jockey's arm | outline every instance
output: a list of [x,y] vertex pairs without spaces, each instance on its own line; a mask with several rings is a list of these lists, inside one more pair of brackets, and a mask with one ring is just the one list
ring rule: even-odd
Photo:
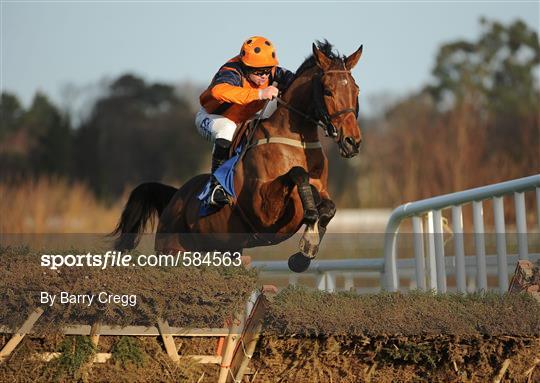
[[259,90],[255,89],[249,89],[238,86],[236,86],[226,83],[221,83],[212,87],[211,92],[212,96],[216,99],[220,101],[243,105],[247,104],[254,101],[259,100]]
[[280,67],[276,67],[275,74],[273,80],[274,82],[275,80],[278,84],[278,89],[282,92],[286,90],[292,82],[294,78],[294,73],[284,68]]
[[234,70],[226,68],[227,69],[222,69],[217,73],[212,82],[211,93],[212,97],[222,102],[234,103],[235,104],[244,105],[259,99],[259,91],[256,89],[251,89],[242,87],[242,79],[238,72]]

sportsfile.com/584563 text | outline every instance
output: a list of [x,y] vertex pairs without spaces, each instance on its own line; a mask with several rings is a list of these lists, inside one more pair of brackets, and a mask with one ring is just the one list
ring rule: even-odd
[[97,267],[103,269],[110,267],[127,267],[136,266],[143,267],[147,266],[152,267],[185,267],[214,266],[237,267],[242,266],[241,253],[237,252],[215,252],[178,251],[177,254],[151,254],[147,255],[143,254],[136,255],[124,254],[120,251],[108,251],[103,254],[93,254],[89,252],[85,254],[42,254],[40,260],[40,266],[55,270],[61,267]]

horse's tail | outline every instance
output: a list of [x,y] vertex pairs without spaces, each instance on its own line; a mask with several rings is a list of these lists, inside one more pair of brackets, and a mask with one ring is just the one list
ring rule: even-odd
[[153,182],[140,184],[132,191],[121,215],[120,221],[117,226],[111,234],[111,236],[118,236],[114,244],[116,250],[130,250],[137,246],[143,233],[149,218],[153,227],[155,214],[160,215],[178,189],[164,184]]

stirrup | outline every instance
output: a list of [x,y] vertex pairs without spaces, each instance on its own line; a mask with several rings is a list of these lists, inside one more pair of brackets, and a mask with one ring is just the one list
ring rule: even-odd
[[230,201],[225,191],[222,186],[218,184],[213,189],[210,196],[209,200],[209,204],[211,205],[218,206],[222,206],[227,205],[231,202]]

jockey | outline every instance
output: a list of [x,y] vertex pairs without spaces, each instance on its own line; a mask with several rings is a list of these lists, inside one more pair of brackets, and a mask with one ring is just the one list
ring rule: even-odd
[[[280,90],[287,88],[294,76],[292,72],[279,67],[274,45],[267,38],[255,36],[247,39],[242,45],[240,54],[231,59],[221,67],[214,77],[210,85],[200,96],[201,107],[196,116],[195,123],[200,134],[208,140],[214,143],[212,155],[212,173],[228,159],[230,147],[237,125],[253,118],[256,113],[262,109],[267,101],[277,96]],[[221,206],[229,203],[228,196],[213,175],[211,179],[209,204]],[[277,87],[270,85],[274,82],[278,83]]]

